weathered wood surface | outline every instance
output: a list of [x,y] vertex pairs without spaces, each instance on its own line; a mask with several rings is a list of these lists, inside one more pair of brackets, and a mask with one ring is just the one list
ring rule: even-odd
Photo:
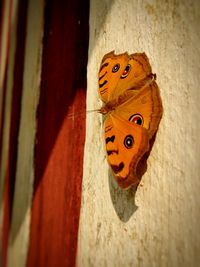
[[40,84],[41,62],[42,47],[43,27],[43,19],[44,1],[36,1],[30,0],[28,4],[26,31],[27,31],[24,55],[24,66],[22,88],[21,113],[19,127],[18,145],[16,159],[16,165],[15,182],[14,197],[13,201],[11,225],[9,235],[9,240],[7,256],[7,266],[9,267],[25,266],[26,262],[29,243],[29,232],[31,220],[31,213],[32,197],[34,177],[34,152],[36,129],[37,124],[36,121],[36,113],[39,96]]
[[87,1],[64,1],[51,1],[47,2],[45,12],[45,22],[43,48],[43,60],[41,82],[41,92],[37,115],[38,115],[37,141],[35,149],[35,178],[31,228],[29,249],[27,266],[34,267],[75,266],[81,198],[83,155],[85,135],[86,81],[86,73],[88,46],[88,32],[89,28],[88,23],[89,10]]
[[[3,31],[1,31],[1,51],[0,60],[2,80],[3,84],[0,85],[3,98],[1,100],[2,105],[1,110],[0,143],[0,220],[0,236],[1,244],[0,261],[4,267],[6,263],[6,258],[8,239],[11,217],[13,194],[15,180],[16,160],[16,156],[18,140],[18,134],[20,114],[21,95],[22,79],[23,73],[24,51],[26,19],[25,15],[27,6],[22,0],[18,6],[18,1],[7,1],[3,3],[2,14],[3,14],[2,21]],[[3,33],[3,32],[7,30],[7,39]],[[10,11],[8,12],[7,10],[9,5]]]
[[[4,62],[9,74],[2,77],[8,80],[8,85],[5,89],[6,101],[3,105],[5,118],[2,129],[3,136],[1,154],[1,195],[1,236],[3,231],[3,243],[1,238],[1,244],[0,251],[3,255],[3,261],[0,256],[0,265],[7,266],[75,266],[80,208],[84,141],[85,137],[85,109],[86,87],[86,70],[88,47],[88,23],[89,1],[83,1],[48,1],[45,6],[43,1],[28,1],[28,7],[22,6],[23,0],[19,2],[19,12],[15,13],[15,20],[8,18],[8,23],[13,33],[9,62]],[[18,2],[14,1],[10,4],[14,7]],[[18,21],[24,22],[20,29]],[[26,33],[26,41],[24,44],[24,29]],[[14,20],[16,28],[12,25]],[[3,22],[7,19],[3,17]],[[21,43],[21,47],[17,46]]]
[[153,70],[157,75],[157,82],[160,88],[164,109],[164,113],[156,139],[148,161],[148,168],[136,193],[132,191],[123,191],[119,189],[111,177],[105,157],[104,144],[102,137],[102,118],[100,114],[87,114],[86,140],[84,160],[84,168],[82,201],[77,261],[77,265],[81,267],[96,266],[114,266],[118,267],[137,266],[167,266],[174,267],[181,266],[186,267],[190,266],[197,267],[200,261],[200,238],[199,231],[200,209],[200,156],[199,125],[200,117],[199,113],[200,93],[199,87],[200,81],[200,27],[200,1],[161,1],[157,0],[143,1],[122,0],[110,1],[103,1],[91,1],[90,14],[90,33],[88,75],[87,110],[99,108],[101,104],[97,92],[97,74],[100,62],[105,53],[114,50],[118,53],[126,51],[131,52],[144,52],[148,55]]

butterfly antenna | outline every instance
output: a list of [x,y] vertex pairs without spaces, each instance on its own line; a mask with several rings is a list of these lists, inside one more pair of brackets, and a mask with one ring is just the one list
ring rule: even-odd
[[93,109],[95,110],[90,110],[77,112],[68,114],[67,117],[70,118],[74,118],[80,116],[85,115],[86,112],[86,114],[94,112],[98,112],[101,110],[99,109]]
[[101,110],[99,109],[96,109],[92,110],[87,110],[86,113],[99,112]]

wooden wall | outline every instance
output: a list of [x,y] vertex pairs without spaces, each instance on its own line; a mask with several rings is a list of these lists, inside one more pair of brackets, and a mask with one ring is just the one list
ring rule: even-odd
[[85,114],[86,72],[88,48],[88,37],[89,5],[88,1],[34,1],[13,0],[3,2],[3,20],[5,36],[1,35],[1,56],[1,61],[5,67],[0,71],[4,80],[1,84],[1,116],[2,120],[1,133],[1,225],[1,266],[75,266],[81,195],[83,153],[85,134]]

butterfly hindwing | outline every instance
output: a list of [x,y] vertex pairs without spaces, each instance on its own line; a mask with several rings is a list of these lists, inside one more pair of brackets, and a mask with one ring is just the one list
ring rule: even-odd
[[126,120],[134,122],[142,126],[148,130],[149,138],[151,139],[158,127],[159,122],[161,118],[162,112],[162,107],[159,90],[157,85],[155,81],[154,80],[151,84],[145,87],[141,90],[134,96],[121,105],[114,111],[113,112],[116,116],[120,116]]
[[132,122],[126,121],[123,118],[117,117],[114,115],[108,115],[104,123],[105,139],[106,148],[108,161],[114,175],[119,184],[122,188],[126,188],[133,184],[138,184],[140,179],[137,172],[137,166],[144,153],[148,151],[149,145],[148,133],[146,129]]

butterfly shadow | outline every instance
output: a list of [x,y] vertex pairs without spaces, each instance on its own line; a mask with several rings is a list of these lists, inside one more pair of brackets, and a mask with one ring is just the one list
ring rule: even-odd
[[114,178],[112,174],[111,170],[108,171],[109,182],[109,186],[111,199],[116,213],[121,221],[126,222],[130,219],[133,214],[138,208],[135,204],[135,195],[137,188],[132,187],[126,190],[120,188]]
[[[116,212],[120,220],[124,222],[128,222],[128,221],[138,208],[135,203],[135,195],[138,187],[137,186],[135,187],[133,186],[126,190],[123,189],[119,187],[119,186],[115,180],[110,169],[109,169],[108,173],[109,181],[109,186],[111,199]],[[138,176],[141,180],[141,178],[147,170],[147,160],[149,156],[156,138],[156,132],[151,139],[149,143],[149,151],[145,153],[138,164],[137,168],[137,172]]]

